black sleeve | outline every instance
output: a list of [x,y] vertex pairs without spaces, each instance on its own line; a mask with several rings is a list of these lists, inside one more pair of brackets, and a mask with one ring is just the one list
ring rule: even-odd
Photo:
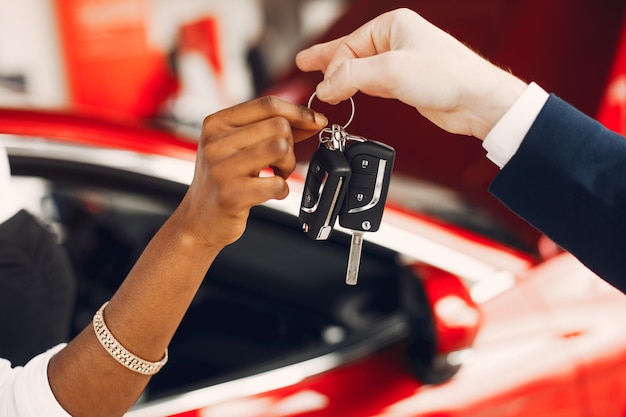
[[59,343],[68,341],[71,325],[70,321],[75,303],[76,285],[72,267],[64,248],[58,244],[54,236],[46,229],[30,214],[23,210],[6,221],[0,224],[0,357],[8,359],[15,365],[23,365],[32,357]]
[[626,139],[610,130],[552,94],[517,151],[492,183],[489,190],[508,207],[576,257],[598,275],[622,291],[626,293]]

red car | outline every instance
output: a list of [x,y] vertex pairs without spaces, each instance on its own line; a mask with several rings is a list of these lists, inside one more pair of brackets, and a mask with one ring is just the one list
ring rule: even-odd
[[[344,285],[349,239],[347,232],[339,227],[327,242],[312,241],[300,230],[297,216],[304,178],[296,174],[290,180],[291,194],[285,201],[272,201],[254,210],[243,238],[225,249],[211,269],[169,349],[171,362],[154,378],[129,416],[265,416],[625,416],[626,411],[626,332],[623,327],[626,308],[623,295],[605,283],[564,252],[546,259],[528,255],[495,238],[498,228],[484,221],[482,235],[463,227],[474,222],[477,214],[448,190],[416,183],[409,187],[423,196],[433,194],[428,215],[403,208],[403,182],[393,184],[381,229],[366,236],[358,286]],[[0,138],[8,150],[14,178],[32,210],[62,236],[79,279],[79,295],[72,324],[75,333],[87,325],[92,313],[111,296],[147,242],[180,200],[192,175],[195,144],[163,131],[56,113],[4,109],[0,111]]]
[[[355,120],[349,131],[392,144],[398,152],[390,196],[381,230],[367,234],[358,286],[344,285],[350,234],[338,227],[328,242],[313,242],[301,232],[297,217],[304,177],[296,173],[290,180],[291,194],[286,201],[271,201],[253,211],[245,235],[223,252],[211,269],[169,349],[171,361],[152,381],[128,416],[242,417],[385,416],[393,417],[528,416],[626,416],[626,335],[622,318],[626,316],[625,297],[507,211],[487,194],[486,185],[495,172],[477,143],[440,132],[424,122],[408,106],[357,95]],[[94,311],[113,293],[145,245],[180,200],[192,176],[195,142],[163,131],[58,113],[0,109],[0,139],[8,149],[14,177],[33,212],[60,234],[67,247],[79,281],[79,295],[72,324],[75,333],[87,325]],[[623,1],[473,1],[389,1],[355,0],[323,39],[340,36],[385,10],[403,6],[413,8],[496,61],[510,66],[520,75],[539,82],[588,113],[598,113],[614,63],[624,9]],[[305,103],[320,75],[293,73],[268,91]],[[297,147],[303,162],[317,145],[315,138]],[[332,122],[344,122],[347,110],[340,106],[328,111]]]

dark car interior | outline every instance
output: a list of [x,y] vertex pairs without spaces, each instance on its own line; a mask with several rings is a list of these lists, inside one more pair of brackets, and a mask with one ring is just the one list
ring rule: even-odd
[[[358,286],[346,286],[345,278],[349,238],[336,231],[328,242],[314,242],[301,232],[297,217],[264,207],[254,209],[243,237],[222,252],[212,267],[169,348],[170,362],[151,382],[144,396],[146,400],[246,375],[333,351],[356,338],[361,340],[387,319],[398,316],[400,309],[400,277],[413,274],[399,264],[394,253],[366,242],[364,247]],[[88,326],[94,311],[113,294],[149,240],[175,208],[187,188],[183,185],[127,172],[50,159],[12,156],[13,175],[39,183],[45,191],[37,197],[42,208],[41,217],[57,231],[71,258],[78,282],[78,292],[72,329],[73,335]],[[432,337],[426,331],[425,346],[419,355],[432,355]],[[421,302],[421,317],[429,317],[428,306]]]

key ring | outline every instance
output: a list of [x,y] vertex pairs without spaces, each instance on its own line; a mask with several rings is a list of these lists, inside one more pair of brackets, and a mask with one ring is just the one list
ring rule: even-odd
[[[352,121],[354,117],[355,113],[355,105],[353,100],[352,97],[349,97],[350,102],[351,106],[351,113],[350,117],[346,123],[341,128],[345,130],[347,127]],[[316,92],[313,92],[308,101],[307,107],[311,110],[311,105],[313,100],[316,96]]]

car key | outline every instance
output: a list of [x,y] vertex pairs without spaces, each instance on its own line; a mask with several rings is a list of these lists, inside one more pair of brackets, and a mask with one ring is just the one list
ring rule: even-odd
[[351,175],[350,167],[342,151],[338,149],[334,150],[322,143],[312,156],[306,178],[300,207],[299,216],[303,231],[311,238],[317,240],[324,240],[328,239],[333,229],[340,208],[344,198]]
[[346,277],[346,285],[356,285],[359,271],[364,232],[374,232],[379,229],[381,222],[388,191],[395,155],[395,151],[392,147],[377,141],[363,139],[352,143],[345,152],[352,174],[342,207],[339,214],[339,221],[340,225],[352,230],[352,235]]

